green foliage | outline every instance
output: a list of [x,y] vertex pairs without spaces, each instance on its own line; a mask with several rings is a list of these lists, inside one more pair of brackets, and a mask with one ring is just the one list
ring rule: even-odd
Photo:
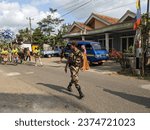
[[144,45],[145,44],[147,39],[149,38],[150,24],[150,18],[147,19],[147,14],[143,14],[142,17],[142,22],[140,27],[141,29],[141,34],[143,38],[144,43],[143,41]]
[[33,33],[32,37],[33,43],[35,43],[39,45],[41,48],[43,45],[46,41],[45,40],[45,36],[44,36],[42,31],[38,28],[36,28]]
[[63,20],[63,19],[58,18],[56,17],[55,19],[54,15],[57,13],[57,9],[53,9],[51,8],[49,9],[50,13],[47,17],[42,19],[42,20],[37,23],[38,24],[40,28],[43,32],[45,35],[49,35],[49,37],[52,33],[56,32],[55,28],[61,24]]
[[30,41],[31,39],[30,32],[28,28],[24,29],[19,30],[19,34],[16,35],[16,40],[17,38],[18,43],[20,43],[24,41]]
[[[44,18],[40,21],[37,23],[39,27],[34,30],[32,36],[32,42],[38,44],[42,49],[43,45],[44,44],[48,44],[52,46],[56,46],[57,45],[62,46],[66,45],[66,43],[63,39],[63,35],[67,33],[70,26],[71,25],[63,24],[62,25],[63,19],[55,17],[53,17],[56,12],[57,14],[57,10],[55,9],[50,8],[49,10],[50,12],[48,16]],[[31,41],[30,31],[27,27],[26,29],[23,29],[19,30],[19,34],[16,35],[16,38],[19,43],[23,42],[24,41]]]
[[134,49],[133,50],[133,46],[129,46],[128,50],[125,50],[125,53],[133,53]]
[[57,45],[64,46],[66,45],[66,41],[63,40],[63,35],[65,35],[67,33],[70,26],[71,25],[63,24],[60,29],[59,31],[58,29],[58,32],[56,36],[55,37],[55,41]]

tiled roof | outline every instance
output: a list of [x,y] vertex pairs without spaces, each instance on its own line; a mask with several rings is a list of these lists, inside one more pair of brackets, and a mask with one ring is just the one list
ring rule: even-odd
[[102,15],[96,13],[92,13],[99,18],[104,20],[109,23],[113,24],[117,23],[119,19],[108,16]]
[[88,30],[94,30],[92,28],[88,26],[83,23],[79,22],[74,22],[82,28]]

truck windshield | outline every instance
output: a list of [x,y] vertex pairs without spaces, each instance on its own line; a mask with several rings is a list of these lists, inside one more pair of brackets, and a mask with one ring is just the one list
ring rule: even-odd
[[102,49],[99,43],[95,43],[91,44],[94,50],[101,50]]

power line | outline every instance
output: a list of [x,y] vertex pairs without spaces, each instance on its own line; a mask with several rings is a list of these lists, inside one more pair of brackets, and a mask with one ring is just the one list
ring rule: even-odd
[[[72,4],[71,3],[69,7],[66,8],[64,7],[64,8],[62,7],[62,9],[60,9],[61,10],[69,11],[71,9],[77,6],[77,5],[80,5],[80,3],[76,3],[76,4],[72,3]],[[59,9],[58,10],[59,10]]]
[[[135,2],[131,2],[133,3],[129,3],[122,6],[118,6],[110,9],[99,12],[96,13],[102,13],[110,11],[116,9],[128,6],[129,5],[135,4]],[[145,2],[145,0],[144,0],[140,2]]]
[[[112,0],[109,0],[107,1],[105,0],[105,3],[101,4],[101,5],[99,5],[100,8],[101,6],[107,5],[108,3],[109,2],[110,5],[110,2],[114,2]],[[96,3],[97,4],[100,3],[101,1],[99,1],[100,2],[96,1],[96,2],[98,2],[98,3]],[[80,20],[80,18],[77,18],[77,16],[75,16],[77,19]],[[93,2],[95,2],[95,0]],[[94,7],[95,5],[93,5]],[[94,10],[96,12],[95,9]],[[95,4],[95,3],[94,4]],[[83,17],[82,17],[83,18]]]
[[70,9],[75,6],[80,4],[82,2],[78,1],[75,1],[77,2],[71,2],[70,4],[66,4],[60,8],[57,9],[59,10],[65,10]]
[[[78,9],[79,8],[80,8],[85,5],[93,1],[94,0],[89,0],[89,1],[79,6],[74,9],[73,9],[70,11],[64,14],[59,17],[60,18],[66,15],[67,15],[72,12]],[[78,5],[81,3],[76,3],[75,6]],[[73,4],[75,3],[69,2],[67,3]],[[35,16],[31,16],[34,17],[39,16],[37,15],[33,15]],[[71,8],[74,7],[74,5],[71,5]],[[70,8],[69,6],[68,10]],[[65,5],[65,4],[64,3],[64,5]]]
[[[66,13],[60,16],[59,18],[63,17],[73,12],[74,11],[75,11],[80,8],[90,3],[91,2],[95,2],[95,0],[90,0],[77,7]],[[75,3],[77,4],[73,5],[70,7],[68,9],[73,7],[79,4],[80,3]],[[107,4],[108,3],[104,3],[102,6]],[[113,0],[109,0],[107,2],[111,1]],[[72,4],[72,2],[67,2],[70,3]],[[105,0],[105,2],[106,2],[106,1]]]
[[93,1],[91,0],[79,6],[68,12],[62,15],[61,17],[63,17],[73,12],[74,11],[75,11],[80,8],[90,3],[91,2]]
[[64,8],[62,7],[66,5],[75,4],[73,2],[74,0],[71,1],[67,3],[63,3],[65,4],[55,7],[55,8],[59,10],[59,9]]
[[[135,4],[135,2],[131,2],[133,3],[130,3],[120,6],[115,7],[105,10],[98,12],[95,13],[103,13],[113,10],[117,9],[128,6],[134,4]],[[145,2],[145,0],[144,0],[140,2]],[[80,20],[79,18],[78,20]]]

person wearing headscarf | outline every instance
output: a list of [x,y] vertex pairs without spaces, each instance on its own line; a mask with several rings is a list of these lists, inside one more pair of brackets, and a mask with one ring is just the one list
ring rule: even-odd
[[89,64],[87,58],[87,54],[86,49],[84,45],[81,46],[81,47],[83,54],[83,60],[84,58],[83,62],[83,66],[82,70],[85,71],[90,69]]

